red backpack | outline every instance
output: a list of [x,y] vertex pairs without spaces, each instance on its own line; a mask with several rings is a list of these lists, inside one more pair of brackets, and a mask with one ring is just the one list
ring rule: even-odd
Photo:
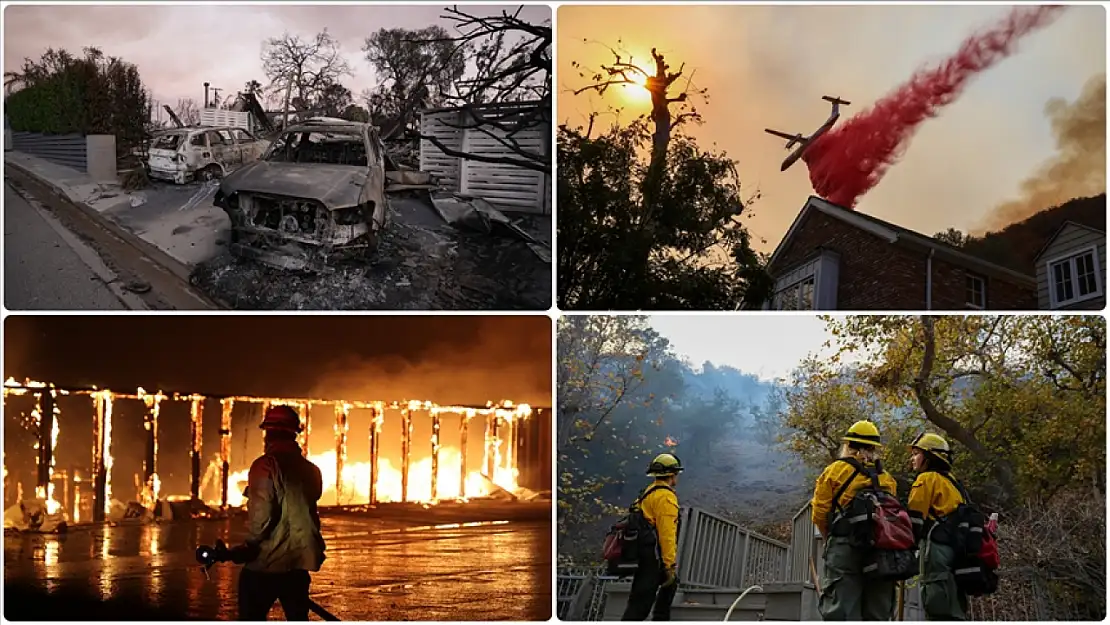
[[633,574],[638,567],[641,554],[645,548],[653,547],[657,542],[656,530],[644,516],[640,505],[647,496],[659,489],[673,490],[668,486],[663,484],[655,484],[643,491],[629,507],[629,513],[610,528],[606,535],[603,546],[603,557],[607,565],[608,573],[619,577]]
[[[833,501],[833,515],[840,514],[850,525],[849,537],[854,547],[866,552],[868,561],[864,567],[864,572],[869,578],[890,581],[899,581],[909,579],[918,574],[917,558],[914,554],[915,543],[912,523],[907,510],[896,497],[881,488],[878,478],[883,469],[878,462],[874,468],[868,468],[854,458],[840,459],[854,467],[854,471],[835,493]],[[840,506],[840,499],[858,474],[867,476],[871,483],[858,491],[846,507]]]
[[969,596],[979,596],[992,594],[997,590],[998,578],[995,572],[1000,566],[1000,556],[996,536],[997,522],[983,514],[972,502],[962,484],[948,473],[939,473],[944,477],[957,489],[963,500],[953,512],[938,522],[950,523],[957,560],[954,572],[957,585]]

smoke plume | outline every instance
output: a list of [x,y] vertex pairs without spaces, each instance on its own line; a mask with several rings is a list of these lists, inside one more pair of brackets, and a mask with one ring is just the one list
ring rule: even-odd
[[551,322],[547,317],[487,317],[474,324],[474,338],[464,347],[451,347],[445,344],[442,348],[424,351],[420,356],[411,358],[389,357],[369,359],[347,358],[320,375],[313,396],[376,400],[428,400],[440,404],[484,405],[488,401],[509,400],[538,407],[551,407]]
[[938,115],[940,109],[956,100],[971,78],[1012,54],[1019,38],[1051,23],[1067,7],[1061,6],[1018,6],[1013,9],[1001,23],[983,32],[974,34],[964,41],[955,55],[936,67],[918,70],[909,81],[864,111],[820,137],[806,150],[802,158],[809,168],[811,182],[815,193],[835,204],[853,208],[860,197],[876,185],[887,171],[904,153],[910,139],[923,121]]
[[1077,100],[1070,103],[1061,98],[1053,98],[1046,103],[1045,112],[1050,121],[1056,144],[1057,153],[1021,184],[1020,197],[996,207],[984,222],[982,231],[997,230],[1044,210],[1060,205],[1074,198],[1097,195],[1106,192],[1106,73],[1090,78]]

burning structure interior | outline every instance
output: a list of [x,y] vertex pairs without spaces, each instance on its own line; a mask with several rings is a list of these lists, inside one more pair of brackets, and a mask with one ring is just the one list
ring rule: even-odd
[[[262,440],[256,428],[262,413],[272,405],[290,405],[300,413],[304,429],[300,439],[306,455],[321,468],[326,488],[320,505],[371,505],[406,502],[427,503],[469,500],[501,494],[513,498],[551,489],[550,411],[505,401],[479,406],[443,406],[427,401],[362,401],[188,394],[138,391],[124,392],[93,388],[63,388],[48,383],[8,379],[3,386],[5,414],[21,414],[8,404],[21,396],[29,403],[22,427],[34,436],[35,462],[34,498],[28,496],[18,475],[9,474],[8,449],[4,460],[5,506],[31,499],[43,502],[47,515],[62,515],[69,523],[100,522],[124,515],[127,508],[153,510],[163,502],[186,501],[226,510],[243,506],[247,468],[262,451]],[[75,402],[73,410],[93,415],[91,468],[71,463],[63,470],[56,465],[63,402]],[[179,480],[178,492],[167,492],[159,473],[160,453],[182,456],[188,451],[188,480]],[[126,404],[141,411],[142,446],[129,429],[115,440],[112,411]],[[118,470],[113,480],[114,453],[135,456],[134,448],[142,448],[141,467],[132,484],[120,482]],[[218,450],[207,463],[204,458],[205,409],[219,407]],[[165,432],[167,408],[183,417],[187,407],[189,428],[187,437]],[[232,458],[233,411],[246,423],[243,451]],[[310,435],[322,427],[329,444],[323,453],[310,446]],[[368,451],[363,462],[348,458],[348,447]],[[365,437],[355,438],[352,422],[365,423]]]

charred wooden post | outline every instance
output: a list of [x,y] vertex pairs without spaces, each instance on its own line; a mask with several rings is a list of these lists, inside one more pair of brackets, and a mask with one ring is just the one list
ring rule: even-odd
[[227,508],[229,499],[230,459],[231,452],[232,416],[234,405],[234,399],[220,399],[221,407],[221,426],[220,430],[221,440],[220,456],[221,460],[221,508]]
[[466,486],[467,482],[467,452],[468,428],[469,418],[473,416],[473,412],[469,411],[467,413],[460,415],[460,475],[459,498],[467,498]]
[[312,403],[307,403],[303,405],[302,418],[302,432],[300,436],[300,443],[305,457],[310,456],[309,445],[311,425],[311,413]]
[[404,408],[401,412],[402,416],[402,463],[401,476],[402,480],[401,501],[407,501],[410,456],[411,434],[411,414],[408,408]]
[[160,489],[157,474],[158,432],[158,422],[160,411],[160,403],[163,397],[159,391],[156,395],[139,394],[146,407],[143,417],[143,425],[146,432],[145,445],[145,452],[143,464],[143,493],[144,505],[154,505],[158,499]]
[[109,391],[99,391],[91,395],[94,405],[95,412],[94,433],[94,469],[93,522],[97,523],[102,522],[106,519],[111,492],[110,483],[110,472],[112,463],[110,451],[112,399]]
[[498,443],[499,417],[494,410],[487,417],[487,443],[486,466],[486,475],[492,480],[495,474],[495,469],[497,465],[497,459],[499,452]]
[[57,436],[55,432],[57,424],[55,413],[55,401],[54,390],[44,390],[36,395],[36,410],[39,414],[38,423],[38,451],[36,495],[45,500],[53,500],[52,493],[53,455]]
[[438,412],[433,411],[432,416],[432,435],[431,439],[432,445],[431,468],[431,497],[434,501],[438,499],[438,483],[439,461],[440,437],[440,417]]
[[369,504],[377,504],[378,455],[379,457],[379,438],[383,417],[383,410],[380,406],[371,408],[372,414],[372,421],[369,431],[370,463],[369,470]]
[[334,428],[335,434],[336,458],[336,505],[341,505],[344,492],[344,482],[343,473],[347,452],[347,446],[348,422],[351,405],[344,402],[335,404],[335,424]]
[[192,499],[196,500],[200,498],[201,469],[201,459],[203,436],[202,409],[203,398],[193,396],[190,411],[191,423],[191,485],[190,492]]
[[80,475],[77,468],[73,468],[71,472],[72,474],[72,504],[67,505],[67,509],[71,510],[72,518],[75,524],[81,522],[82,516],[82,508],[84,504],[84,500],[82,494],[85,490],[85,482],[82,482]]
[[515,479],[517,476],[517,470],[521,451],[522,435],[522,431],[524,427],[524,420],[528,418],[526,415],[514,415],[511,445],[511,457],[507,467],[513,474]]
[[[261,415],[260,422],[265,419],[265,416],[269,410],[271,405],[271,401],[264,401],[262,404],[262,411]],[[264,432],[261,440],[262,450],[261,454],[265,454],[265,437]]]
[[511,473],[515,456],[518,425],[517,420],[519,415],[513,414],[510,418],[506,420],[505,424],[508,430],[505,440],[506,450],[502,467]]

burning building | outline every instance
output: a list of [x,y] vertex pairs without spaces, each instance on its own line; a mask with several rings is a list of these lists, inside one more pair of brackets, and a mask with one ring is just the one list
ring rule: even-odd
[[[430,504],[493,497],[532,497],[551,488],[550,411],[508,401],[491,402],[483,406],[446,406],[427,401],[347,400],[190,394],[84,388],[62,388],[48,383],[8,379],[3,386],[6,414],[19,413],[7,405],[17,397],[33,402],[22,425],[35,439],[34,499],[43,501],[48,513],[67,516],[71,522],[99,522],[127,514],[127,509],[155,510],[161,502],[188,501],[207,509],[234,509],[245,504],[244,490],[248,466],[263,450],[257,427],[261,414],[272,405],[289,405],[298,411],[304,427],[301,443],[307,457],[321,469],[326,487],[320,505]],[[65,408],[91,417],[91,467],[76,463],[63,470],[56,466],[63,398],[70,403]],[[124,448],[141,447],[141,469],[132,482],[112,470]],[[142,445],[113,418],[123,410],[141,411]],[[169,456],[179,462],[188,454],[188,478],[171,480],[162,467]],[[4,453],[5,492],[12,492],[9,461],[10,453]],[[215,452],[206,454],[206,437],[210,448],[218,435]],[[187,436],[180,421],[188,419]]]

